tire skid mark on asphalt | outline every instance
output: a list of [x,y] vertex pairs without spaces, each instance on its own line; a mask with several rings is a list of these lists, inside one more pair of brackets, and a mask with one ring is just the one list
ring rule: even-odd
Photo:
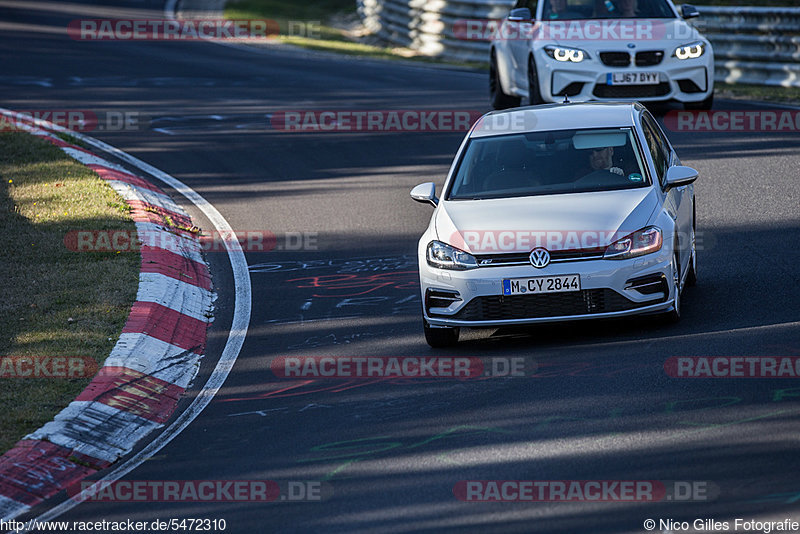
[[[296,301],[287,307],[298,310],[291,316],[264,320],[268,324],[285,324],[324,320],[339,320],[350,318],[412,315],[418,313],[421,305],[416,256],[398,255],[399,256],[341,259],[271,261],[253,264],[249,267],[250,273],[270,277],[274,282],[270,287],[287,288],[283,300]],[[309,338],[300,344],[307,344],[314,338]],[[298,291],[288,292],[289,286]]]

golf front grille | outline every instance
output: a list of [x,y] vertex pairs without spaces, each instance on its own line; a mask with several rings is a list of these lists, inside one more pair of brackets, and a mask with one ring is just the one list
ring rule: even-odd
[[552,317],[586,315],[623,311],[652,304],[652,302],[640,304],[632,301],[612,289],[592,289],[579,291],[543,294],[539,295],[485,296],[474,298],[455,315],[446,317],[458,320],[471,321],[495,321]]

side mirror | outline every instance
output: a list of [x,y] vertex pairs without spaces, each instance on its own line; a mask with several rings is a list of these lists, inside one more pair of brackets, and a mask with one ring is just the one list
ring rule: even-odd
[[700,13],[696,7],[692,5],[688,4],[683,4],[681,7],[681,14],[684,19],[696,18],[700,16]]
[[416,186],[411,190],[410,195],[413,200],[423,203],[429,203],[435,207],[438,203],[439,199],[435,195],[435,183],[431,182],[427,182]]
[[665,178],[665,189],[667,190],[673,188],[689,185],[696,181],[699,175],[698,171],[692,168],[684,166],[673,166],[668,169]]
[[529,8],[518,8],[516,9],[512,9],[509,14],[508,19],[511,22],[530,22],[533,18],[532,14]]

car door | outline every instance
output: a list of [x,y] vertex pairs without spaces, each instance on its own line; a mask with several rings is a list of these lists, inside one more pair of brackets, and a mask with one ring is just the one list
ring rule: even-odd
[[[675,222],[680,253],[680,264],[684,272],[689,263],[691,252],[691,235],[693,219],[693,186],[690,185],[671,189],[665,192],[664,206]],[[645,111],[642,118],[642,122],[651,152],[656,170],[657,178],[663,192],[667,170],[672,166],[680,165],[680,160],[658,124],[649,112]]]

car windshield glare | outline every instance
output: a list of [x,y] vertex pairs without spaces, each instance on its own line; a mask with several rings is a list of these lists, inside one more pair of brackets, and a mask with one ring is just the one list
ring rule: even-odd
[[612,128],[550,131],[525,133],[471,139],[462,156],[445,200],[471,200],[505,198],[526,196],[606,191],[643,187],[651,185],[643,165],[632,128]]
[[543,11],[543,20],[580,20],[603,19],[652,18],[675,18],[675,14],[666,0],[545,0]]

